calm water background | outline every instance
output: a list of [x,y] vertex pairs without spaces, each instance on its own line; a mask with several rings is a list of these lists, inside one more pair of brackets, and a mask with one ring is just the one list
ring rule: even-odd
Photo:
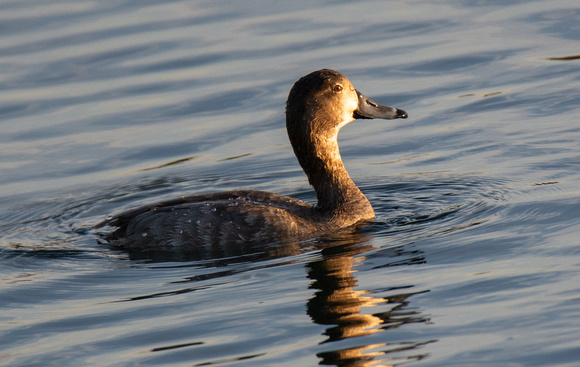
[[[0,1],[0,364],[10,366],[234,365],[239,366],[389,365],[448,366],[577,366],[580,362],[580,59],[580,8],[578,1],[361,1],[357,2],[181,1],[39,1]],[[354,236],[265,249],[255,256],[194,262],[134,260],[97,242],[99,233],[91,228],[110,213],[186,194],[244,188],[273,191],[311,201],[315,198],[289,147],[284,126],[284,101],[293,82],[308,72],[325,67],[343,71],[358,89],[380,103],[408,110],[411,118],[401,121],[356,121],[340,134],[341,152],[351,175],[375,206],[377,221]]]

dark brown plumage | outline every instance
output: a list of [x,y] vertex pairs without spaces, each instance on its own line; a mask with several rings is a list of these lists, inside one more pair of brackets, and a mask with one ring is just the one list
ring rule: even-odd
[[291,89],[286,106],[286,125],[290,141],[299,162],[316,192],[318,202],[316,206],[280,194],[249,190],[242,190],[189,196],[153,205],[131,210],[100,223],[98,227],[107,225],[118,228],[106,236],[106,240],[111,244],[131,250],[138,250],[214,251],[213,257],[232,256],[244,247],[252,244],[305,239],[374,219],[374,212],[370,203],[348,175],[340,156],[337,139],[340,128],[357,118],[380,118],[384,119],[407,118],[406,111],[378,105],[357,91],[344,75],[332,70],[324,69],[309,74],[298,80]]

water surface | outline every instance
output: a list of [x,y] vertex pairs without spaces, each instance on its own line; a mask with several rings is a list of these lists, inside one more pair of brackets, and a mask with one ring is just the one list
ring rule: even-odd
[[[575,366],[580,356],[580,241],[580,148],[579,7],[576,1],[476,2],[471,1],[353,2],[175,2],[5,1],[0,4],[0,245],[0,364],[15,366],[107,365],[266,366],[274,365]],[[409,111],[409,120],[359,120],[340,132],[341,152],[351,175],[375,206],[376,222],[351,235],[338,235],[295,244],[271,245],[240,256],[193,261],[186,259],[134,259],[99,242],[99,232],[92,227],[109,215],[144,204],[189,194],[244,188],[272,191],[314,202],[314,195],[294,157],[284,129],[284,103],[290,87],[300,76],[324,67],[340,70],[365,94],[377,102]]]

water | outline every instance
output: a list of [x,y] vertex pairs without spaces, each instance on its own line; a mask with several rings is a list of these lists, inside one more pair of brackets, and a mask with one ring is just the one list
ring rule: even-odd
[[[311,2],[238,2],[18,1],[0,3],[0,298],[0,364],[10,366],[100,365],[105,366],[162,365],[311,366],[317,365],[518,366],[576,366],[580,357],[580,241],[580,139],[579,8],[577,1]],[[140,205],[188,194],[242,188],[269,190],[311,201],[315,198],[290,149],[284,128],[284,102],[292,83],[301,76],[322,66],[342,71],[361,92],[378,102],[407,110],[411,118],[403,121],[358,121],[343,129],[340,136],[341,151],[350,173],[375,206],[377,221],[356,234],[287,245],[274,245],[232,257],[190,261],[132,259],[97,242],[99,232],[91,228],[107,216]]]

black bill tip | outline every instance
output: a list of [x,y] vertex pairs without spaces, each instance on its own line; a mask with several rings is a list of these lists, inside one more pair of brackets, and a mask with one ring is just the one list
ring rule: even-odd
[[400,109],[396,109],[396,113],[394,118],[401,118],[405,119],[408,118],[408,115],[406,111]]

